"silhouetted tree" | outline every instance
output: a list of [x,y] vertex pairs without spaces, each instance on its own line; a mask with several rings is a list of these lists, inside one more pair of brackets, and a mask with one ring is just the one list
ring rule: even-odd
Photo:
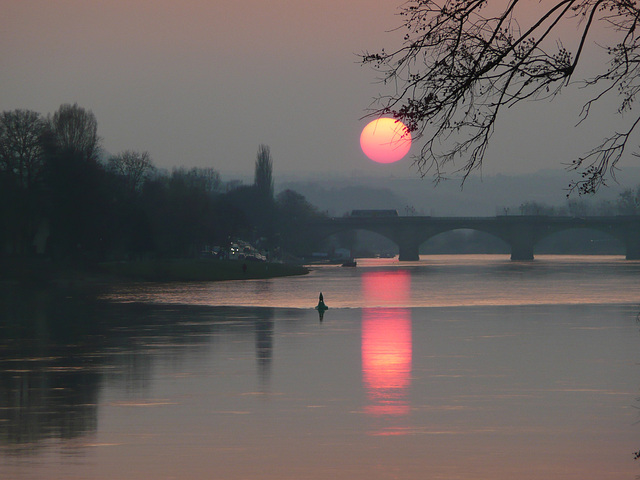
[[274,191],[273,174],[273,163],[269,147],[265,145],[260,145],[258,149],[255,165],[255,171],[254,184],[265,198],[273,198]]
[[97,132],[97,121],[93,113],[77,105],[63,104],[53,115],[48,117],[48,125],[43,145],[45,150],[45,178],[47,190],[47,200],[48,216],[51,222],[50,244],[51,252],[56,258],[80,261],[94,261],[104,257],[117,233],[116,224],[117,210],[114,206],[114,176],[108,174],[103,165],[99,162],[100,142]]
[[100,151],[100,139],[97,133],[97,121],[95,116],[91,110],[87,110],[77,105],[63,104],[59,108],[53,115],[49,117],[49,125],[51,140],[56,149],[63,154],[72,154],[81,161],[90,162],[88,161],[98,162]]
[[241,185],[226,193],[223,197],[223,201],[234,207],[236,214],[240,213],[240,217],[242,221],[241,235],[247,240],[256,241],[260,234],[258,233],[259,225],[262,225],[264,213],[264,203],[262,193],[255,185]]
[[77,152],[63,154],[59,152],[50,156],[47,161],[46,177],[48,201],[47,206],[50,223],[50,252],[56,259],[83,262],[92,262],[103,259],[112,246],[114,238],[119,234],[118,219],[120,201],[115,177],[111,175],[98,162],[88,162]]
[[108,166],[109,170],[121,178],[127,191],[133,193],[141,191],[144,182],[155,169],[153,165],[152,161],[148,152],[137,152],[128,150],[110,158],[108,162]]
[[287,252],[300,256],[310,253],[317,249],[323,243],[323,239],[314,238],[311,233],[302,226],[308,221],[323,215],[299,193],[289,189],[287,189],[277,195],[276,199],[277,213],[277,229],[279,240],[279,245]]
[[[402,6],[404,45],[395,51],[363,54],[363,62],[380,69],[384,82],[397,86],[391,94],[381,96],[372,115],[391,115],[404,123],[413,136],[422,140],[422,147],[415,161],[422,176],[434,169],[437,180],[444,176],[444,167],[458,157],[465,161],[459,170],[466,177],[481,165],[500,112],[525,100],[553,98],[573,79],[578,64],[583,60],[585,45],[597,24],[606,27],[608,45],[603,48],[610,58],[595,77],[582,80],[583,85],[592,88],[593,94],[582,110],[581,120],[588,116],[591,106],[612,91],[620,96],[618,113],[633,115],[626,130],[616,131],[581,158],[574,160],[571,168],[582,172],[582,178],[570,186],[582,193],[594,193],[612,172],[624,152],[630,137],[640,122],[640,116],[630,110],[640,87],[640,43],[637,36],[640,8],[639,2],[623,0],[557,0],[544,2],[472,0],[410,0]],[[575,32],[569,42],[577,44],[574,52],[568,51],[561,39],[568,32]]]
[[628,189],[624,190],[619,196],[616,205],[617,213],[621,215],[636,215],[640,214],[640,186],[635,189],[636,190]]
[[546,215],[550,216],[559,214],[557,208],[552,206],[533,201],[529,201],[521,204],[519,207],[520,214],[525,215]]
[[0,113],[0,193],[0,230],[0,247],[10,245],[10,253],[24,255],[30,252],[34,236],[38,228],[42,223],[41,207],[42,177],[44,161],[43,140],[45,122],[37,112],[17,109]]
[[[275,245],[277,229],[283,225],[288,243],[303,239],[299,246],[310,243],[300,235],[295,223],[317,213],[302,197],[290,192],[281,197],[281,209],[277,211],[273,194],[273,164],[269,148],[261,144],[256,159],[255,184],[229,189],[233,182],[223,185],[219,172],[211,168],[174,169],[170,175],[156,170],[148,153],[127,150],[102,163],[96,117],[92,112],[77,105],[64,104],[53,114],[44,119],[36,112],[17,110],[0,114],[0,253],[25,254],[32,243],[38,222],[49,224],[48,254],[55,259],[85,264],[106,259],[134,258],[144,255],[180,257],[197,255],[205,245],[226,245],[231,239],[244,238],[270,248]],[[287,219],[281,225],[278,218]]]
[[184,182],[185,182],[193,188],[200,190],[209,194],[216,194],[220,192],[222,188],[222,182],[219,172],[212,168],[193,168],[189,170],[182,169],[174,170],[174,175],[180,176]]
[[595,215],[595,208],[590,204],[584,201],[574,200],[576,199],[572,199],[567,202],[567,206],[568,214],[577,217],[582,217],[591,215]]
[[128,150],[109,158],[106,167],[107,172],[113,176],[112,194],[110,207],[114,218],[117,234],[112,242],[110,255],[114,258],[138,258],[153,251],[154,244],[151,229],[149,216],[144,207],[143,192],[145,184],[153,177],[156,170],[148,152],[137,152]]
[[19,245],[20,243],[19,230],[15,225],[19,218],[19,210],[15,208],[14,204],[17,198],[21,193],[6,171],[0,171],[0,257],[5,254],[15,254],[20,249]]
[[192,168],[189,173],[193,176],[196,177],[202,188],[207,192],[211,194],[216,194],[221,192],[222,188],[222,180],[219,172],[212,168]]
[[0,115],[0,171],[6,172],[18,186],[28,189],[33,188],[34,184],[41,180],[44,160],[42,138],[46,123],[39,113],[28,110],[3,111]]
[[252,206],[248,206],[244,210],[255,228],[254,241],[261,237],[266,243],[266,247],[271,248],[275,231],[274,223],[275,221],[274,184],[273,179],[273,161],[271,155],[270,148],[265,145],[260,145],[256,157],[254,183],[253,187],[257,196],[252,202]]
[[159,175],[145,183],[142,196],[143,209],[148,219],[152,240],[151,249],[161,256],[170,257],[196,256],[204,245],[217,243],[220,238],[226,236],[227,232],[221,233],[221,223],[226,223],[226,219],[221,222],[218,216],[222,211],[218,208],[220,195],[218,191],[220,187],[219,175],[214,169],[188,169],[173,169],[171,176]]
[[222,195],[216,198],[213,206],[214,210],[215,226],[212,237],[212,244],[227,247],[231,239],[248,238],[251,232],[251,228],[245,213],[235,205],[231,203],[226,195]]

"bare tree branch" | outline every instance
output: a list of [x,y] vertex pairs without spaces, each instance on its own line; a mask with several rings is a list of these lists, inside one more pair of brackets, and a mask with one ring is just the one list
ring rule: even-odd
[[[596,25],[605,25],[620,38],[619,42],[606,48],[610,58],[602,73],[580,82],[594,92],[581,111],[578,124],[588,116],[593,104],[614,91],[621,97],[618,113],[628,113],[640,89],[640,59],[635,31],[640,15],[638,3],[630,0],[544,0],[538,3],[538,14],[533,20],[522,15],[523,0],[510,0],[505,3],[486,0],[410,0],[402,8],[404,44],[394,52],[364,53],[361,60],[381,72],[383,84],[395,84],[395,91],[377,99],[367,116],[390,115],[404,123],[414,139],[423,143],[414,163],[422,177],[432,171],[437,183],[457,160],[463,160],[462,166],[453,167],[453,172],[463,174],[463,183],[471,172],[481,167],[497,121],[504,107],[511,107],[523,101],[553,98],[569,85],[583,56],[589,38]],[[568,168],[578,170],[583,176],[570,187],[582,193],[594,193],[614,171],[637,124],[637,119],[626,132],[613,134],[584,157],[571,163]],[[575,54],[564,47],[561,39],[571,22],[578,26]]]

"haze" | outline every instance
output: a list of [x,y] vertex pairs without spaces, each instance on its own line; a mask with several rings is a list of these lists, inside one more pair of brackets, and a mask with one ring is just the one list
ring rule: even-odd
[[[403,32],[392,30],[402,22],[397,15],[401,0],[309,1],[302,2],[249,0],[241,3],[197,0],[173,1],[116,0],[87,2],[82,0],[0,0],[2,15],[0,22],[0,110],[26,108],[46,114],[54,111],[63,103],[76,103],[96,113],[104,148],[114,154],[127,149],[149,152],[158,167],[212,167],[221,172],[251,174],[258,144],[268,144],[274,156],[274,174],[352,174],[356,172],[410,177],[417,175],[409,157],[393,165],[373,164],[360,150],[359,135],[367,120],[362,118],[375,96],[392,87],[379,84],[374,71],[359,64],[357,53],[399,46]],[[581,104],[569,94],[553,103],[533,104],[508,115],[500,125],[482,174],[535,172],[545,168],[559,168],[588,147],[589,141],[603,137],[600,128],[614,119],[613,112],[597,113],[591,121],[574,129]]]

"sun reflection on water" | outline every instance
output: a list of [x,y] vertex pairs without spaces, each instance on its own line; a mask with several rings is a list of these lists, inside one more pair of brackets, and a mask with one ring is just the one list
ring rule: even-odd
[[[407,415],[410,410],[408,393],[411,381],[412,347],[411,313],[408,308],[364,308],[362,312],[362,369],[363,383],[366,390],[369,404],[365,406],[365,413],[375,416],[398,416]],[[410,286],[410,274],[406,271],[377,271],[364,273],[362,277],[362,289],[365,300],[395,304],[409,298]]]

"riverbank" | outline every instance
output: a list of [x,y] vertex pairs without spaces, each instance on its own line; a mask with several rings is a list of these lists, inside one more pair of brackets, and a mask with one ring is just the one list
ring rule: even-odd
[[245,262],[233,260],[195,259],[165,260],[148,260],[132,262],[107,262],[89,265],[56,264],[47,260],[35,259],[2,259],[0,263],[0,281],[9,283],[26,284],[49,284],[59,286],[88,286],[120,282],[142,281],[146,282],[205,281],[217,281],[272,278],[285,276],[304,275],[310,271],[302,265],[265,262]]
[[132,280],[164,282],[175,281],[217,281],[251,279],[262,279],[286,276],[303,275],[309,272],[307,268],[300,265],[265,262],[255,262],[232,260],[212,260],[195,259],[191,260],[163,260],[132,262],[113,262],[100,264],[100,268],[107,273]]

